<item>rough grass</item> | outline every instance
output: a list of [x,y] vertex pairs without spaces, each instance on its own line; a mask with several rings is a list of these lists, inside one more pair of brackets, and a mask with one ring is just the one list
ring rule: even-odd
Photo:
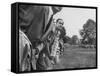
[[69,48],[65,48],[64,54],[60,57],[60,63],[59,63],[55,65],[54,64],[54,69],[69,69],[72,68],[70,69],[75,68],[81,68],[94,67],[96,66],[96,50],[92,48],[75,48],[71,47]]

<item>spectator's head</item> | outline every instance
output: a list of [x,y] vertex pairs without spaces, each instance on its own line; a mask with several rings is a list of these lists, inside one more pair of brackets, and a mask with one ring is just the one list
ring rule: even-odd
[[59,19],[56,20],[57,27],[58,26],[60,26],[64,24],[63,20],[59,18]]

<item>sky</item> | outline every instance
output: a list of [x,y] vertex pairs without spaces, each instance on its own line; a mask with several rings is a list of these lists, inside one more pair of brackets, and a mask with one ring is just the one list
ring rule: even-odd
[[79,33],[79,30],[83,28],[83,26],[86,22],[88,19],[92,19],[92,20],[96,21],[96,10],[94,9],[78,8],[68,7],[63,7],[63,9],[53,17],[56,19],[60,18],[63,19],[64,22],[64,26],[66,30],[66,34],[70,37],[74,36],[72,35],[77,35],[79,39],[80,37],[81,39],[81,37]]

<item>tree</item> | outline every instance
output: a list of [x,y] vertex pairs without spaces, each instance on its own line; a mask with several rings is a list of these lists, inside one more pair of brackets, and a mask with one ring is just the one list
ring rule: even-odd
[[78,42],[79,40],[77,35],[73,35],[71,39],[71,43],[74,44],[78,44]]
[[71,39],[70,37],[65,35],[63,39],[64,43],[69,43],[70,45]]
[[80,30],[80,34],[82,38],[82,43],[85,44],[95,44],[96,42],[96,24],[92,19],[88,19],[86,23],[83,25],[83,29]]

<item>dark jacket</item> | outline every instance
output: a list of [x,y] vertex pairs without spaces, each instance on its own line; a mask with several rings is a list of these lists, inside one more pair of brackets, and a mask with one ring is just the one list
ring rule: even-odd
[[44,33],[45,27],[46,29],[47,22],[49,11],[49,7],[47,6],[43,6],[29,5],[20,5],[19,8],[19,27],[21,27],[21,29],[25,32],[32,44],[34,44],[34,40],[38,39],[42,38],[41,37]]

